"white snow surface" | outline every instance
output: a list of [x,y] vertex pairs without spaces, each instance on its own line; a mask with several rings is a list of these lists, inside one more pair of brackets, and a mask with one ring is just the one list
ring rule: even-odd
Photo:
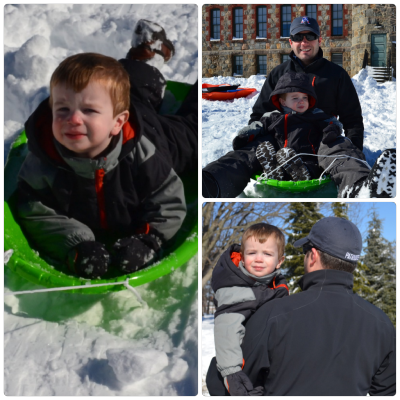
[[[175,395],[195,395],[198,391],[198,349],[197,256],[169,275],[147,284],[136,288],[145,303],[141,304],[131,292],[126,290],[102,295],[81,295],[64,292],[43,293],[4,297],[4,394],[9,396],[82,395],[114,396]],[[196,82],[198,63],[198,9],[196,5],[173,4],[169,5],[101,5],[95,4],[61,5],[56,4],[38,5],[17,4],[4,6],[4,52],[5,58],[4,99],[4,154],[8,154],[9,146],[23,127],[24,123],[40,102],[48,96],[48,86],[51,73],[65,57],[82,52],[97,52],[120,59],[128,52],[134,26],[141,17],[157,22],[165,29],[167,36],[175,45],[176,54],[161,71],[167,79],[191,83]],[[30,289],[34,286],[6,269],[5,291]],[[5,262],[13,254],[9,251],[5,256]]]
[[[201,82],[211,84],[227,84],[236,85],[240,84],[242,88],[254,88],[258,90],[247,97],[228,101],[214,101],[202,100],[202,166],[204,167],[211,162],[216,160],[232,150],[232,141],[240,129],[248,124],[253,107],[258,97],[266,77],[254,75],[249,78],[221,77],[203,78]],[[377,158],[384,149],[396,147],[396,81],[379,84],[369,76],[366,70],[362,70],[352,78],[352,80],[360,100],[364,125],[364,152],[367,162],[372,166]]]
[[204,315],[202,319],[202,363],[201,367],[202,379],[202,394],[205,396],[209,396],[209,393],[205,383],[206,375],[211,361],[213,357],[215,357],[214,331],[214,315]]

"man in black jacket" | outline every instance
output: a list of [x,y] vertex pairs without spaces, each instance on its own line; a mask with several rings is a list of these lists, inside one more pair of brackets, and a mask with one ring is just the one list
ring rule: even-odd
[[[296,247],[303,246],[305,275],[300,281],[301,293],[266,303],[248,321],[242,346],[244,361],[243,371],[249,378],[254,386],[264,386],[264,395],[272,396],[287,395],[297,396],[356,395],[394,395],[396,391],[396,370],[395,329],[388,317],[379,309],[352,292],[353,276],[362,248],[361,234],[354,224],[344,219],[329,216],[317,222],[306,237],[294,243]],[[211,395],[226,395],[220,380],[206,382]]]
[[[342,137],[338,142],[322,148],[319,155],[328,156],[319,160],[321,169],[331,168],[335,175],[333,179],[336,185],[348,188],[338,193],[338,197],[354,197],[359,196],[361,182],[356,182],[349,175],[348,169],[342,160],[331,167],[332,157],[345,154],[365,162],[365,158],[362,152],[364,127],[360,103],[352,81],[344,69],[324,58],[320,46],[322,39],[317,21],[306,16],[296,18],[292,21],[289,40],[292,50],[287,61],[274,68],[267,77],[260,94],[254,106],[248,126],[239,131],[239,135],[247,134],[255,139],[242,148],[228,153],[224,156],[206,166],[203,170],[203,196],[208,198],[217,197],[236,197],[242,192],[253,175],[263,170],[256,156],[256,150],[259,144],[265,140],[262,134],[262,125],[260,120],[264,113],[273,111],[276,109],[270,100],[270,96],[281,76],[288,72],[303,73],[307,74],[314,87],[318,100],[317,107],[321,109],[326,113],[340,118],[347,141]],[[372,190],[370,195],[364,193],[363,197],[394,197],[390,192],[379,195]],[[376,180],[375,176],[371,179]]]

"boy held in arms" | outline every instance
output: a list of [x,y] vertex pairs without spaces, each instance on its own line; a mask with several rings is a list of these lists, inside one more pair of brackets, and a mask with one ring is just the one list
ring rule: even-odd
[[[263,387],[253,388],[252,383],[242,371],[244,363],[242,351],[240,346],[245,335],[245,325],[250,316],[261,306],[268,301],[288,295],[288,288],[279,268],[285,259],[284,255],[285,239],[283,234],[277,227],[264,223],[259,223],[249,227],[243,234],[241,246],[235,244],[225,251],[218,261],[213,272],[211,285],[215,293],[215,302],[216,306],[214,335],[216,352],[216,367],[223,379],[226,388],[232,396],[247,395],[262,395]],[[208,373],[216,373],[215,364],[215,359],[213,359]]]
[[[29,152],[18,176],[18,212],[21,224],[36,247],[51,258],[67,263],[70,272],[86,278],[99,278],[107,272],[110,263],[125,274],[144,268],[156,259],[162,245],[173,237],[179,229],[187,213],[183,185],[178,174],[196,167],[197,147],[197,102],[196,85],[175,115],[158,115],[166,82],[154,64],[154,59],[168,61],[174,53],[174,48],[160,25],[141,19],[135,29],[132,40],[132,47],[126,58],[119,61],[103,55],[92,53],[77,54],[64,60],[53,73],[50,84],[50,98],[43,101],[25,124],[28,140]],[[113,243],[112,249],[107,249],[102,241]]]

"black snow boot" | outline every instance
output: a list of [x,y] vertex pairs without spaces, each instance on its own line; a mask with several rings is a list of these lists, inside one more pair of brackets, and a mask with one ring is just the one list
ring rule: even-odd
[[299,156],[291,160],[289,160],[297,154],[292,148],[286,147],[279,150],[276,154],[276,158],[279,164],[282,165],[285,170],[291,177],[293,181],[298,181],[311,180],[311,175],[307,168],[304,164],[302,160]]
[[171,41],[167,39],[165,31],[159,24],[145,19],[142,19],[137,22],[132,36],[131,45],[132,47],[129,51],[126,58],[136,60],[143,61],[152,65],[159,69],[161,68],[163,64],[169,61],[175,53],[175,48]]
[[267,175],[267,179],[284,180],[284,170],[281,166],[279,169],[279,165],[276,158],[276,152],[271,142],[267,141],[260,144],[257,148],[256,152],[256,156],[258,160],[263,168],[263,172]]
[[349,192],[348,197],[351,198],[394,198],[396,195],[396,149],[387,149],[379,156],[367,177],[361,182],[355,183],[353,190]]

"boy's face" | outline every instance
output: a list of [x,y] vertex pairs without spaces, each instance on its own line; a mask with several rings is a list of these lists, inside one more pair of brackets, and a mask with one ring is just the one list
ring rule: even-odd
[[281,98],[279,98],[280,103],[284,106],[288,107],[293,110],[297,112],[304,112],[309,108],[309,104],[308,95],[298,92],[293,92],[291,93],[287,93],[285,99]]
[[245,269],[252,274],[258,277],[262,277],[271,273],[276,269],[278,269],[284,260],[284,256],[279,258],[277,241],[272,234],[264,243],[261,243],[253,237],[249,237],[244,244],[244,251],[242,255],[242,259]]
[[74,92],[74,90],[61,83],[53,87],[52,93],[53,101],[52,107],[53,117],[53,121],[52,128],[55,139],[60,143],[80,157],[89,158],[94,158],[103,152],[108,146],[113,136],[118,134],[129,116],[129,112],[125,111],[114,117],[112,101],[106,86],[100,82],[93,80],[79,93]]

